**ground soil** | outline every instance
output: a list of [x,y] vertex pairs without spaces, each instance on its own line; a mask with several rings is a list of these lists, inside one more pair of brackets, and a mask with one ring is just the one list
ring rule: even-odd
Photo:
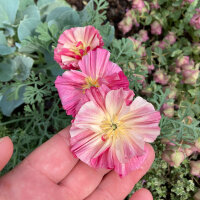
[[[126,12],[126,10],[131,8],[131,1],[129,0],[107,0],[108,4],[109,2],[109,7],[107,11],[107,17],[110,22],[115,28],[115,30],[116,38],[120,38],[123,36],[122,32],[118,29],[117,25],[123,18]],[[89,0],[66,0],[69,4],[73,6],[78,10],[82,10]]]

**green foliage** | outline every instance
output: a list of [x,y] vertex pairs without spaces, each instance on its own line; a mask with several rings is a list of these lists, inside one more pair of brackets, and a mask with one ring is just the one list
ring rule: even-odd
[[194,195],[197,190],[195,186],[195,181],[191,175],[190,176],[190,171],[189,160],[185,159],[181,166],[182,167],[175,168],[169,167],[167,163],[166,162],[162,160],[161,156],[162,152],[165,148],[164,145],[160,144],[160,141],[157,141],[153,146],[156,154],[155,156],[155,160],[150,170],[142,179],[139,183],[137,183],[132,192],[133,192],[143,187],[149,189],[152,193],[155,200],[163,200],[167,199],[176,200],[192,200]]

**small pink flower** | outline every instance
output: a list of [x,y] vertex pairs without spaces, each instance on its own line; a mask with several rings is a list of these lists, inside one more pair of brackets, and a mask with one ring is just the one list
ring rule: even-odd
[[149,41],[148,32],[145,30],[140,30],[139,33],[140,39],[142,42],[146,42],[148,39]]
[[200,9],[197,9],[197,13],[193,15],[193,16],[190,21],[190,25],[197,29],[200,29]]
[[164,41],[165,41],[171,45],[175,43],[176,41],[176,36],[174,32],[170,32],[165,36]]
[[82,59],[82,57],[88,53],[88,52],[104,45],[103,40],[100,34],[99,35],[99,31],[92,26],[87,26],[85,27],[78,27],[69,29],[64,31],[59,38],[57,47],[54,50],[54,58],[57,63],[64,69],[79,69],[78,62],[78,61]]
[[183,66],[181,65],[189,64],[190,63],[190,59],[189,56],[182,56],[178,58],[177,57],[176,63],[176,67],[180,68]]
[[156,70],[156,71],[153,76],[154,77],[154,81],[163,85],[166,85],[168,82],[170,78],[166,73],[164,70],[160,69]]
[[[83,105],[77,114],[74,122],[70,130],[71,140],[71,151],[82,161],[95,168],[103,168],[114,169],[120,176],[124,176],[133,170],[140,168],[147,155],[145,147],[145,142],[153,142],[160,133],[160,129],[158,125],[161,117],[159,112],[155,111],[153,105],[140,97],[135,98],[135,100],[130,102],[130,99],[134,97],[129,95],[129,91],[124,91],[122,88],[117,90],[112,90],[105,94],[100,94],[96,88],[91,88],[91,90],[86,91],[91,100]],[[127,96],[129,100],[127,104]]]
[[146,9],[146,8],[143,0],[133,0],[132,7],[133,9],[139,11],[141,13],[147,10]]
[[158,47],[159,47],[164,50],[168,45],[165,41],[160,41],[158,45]]
[[74,117],[80,108],[84,103],[88,101],[86,94],[86,90],[90,89],[92,86],[97,88],[103,85],[113,90],[121,88],[128,90],[129,84],[128,80],[118,65],[109,61],[110,54],[107,50],[98,48],[98,49],[94,51],[90,51],[87,55],[84,56],[82,60],[78,63],[81,71],[72,70],[64,72],[62,76],[58,76],[55,82],[55,85],[58,91],[63,107],[66,111],[68,115],[72,115]]
[[162,28],[161,24],[157,21],[154,21],[151,25],[151,33],[155,35],[160,35],[162,32]]
[[124,34],[125,34],[131,30],[133,25],[133,18],[132,11],[130,10],[128,10],[125,15],[125,16],[122,20],[118,25],[118,27],[123,33]]
[[192,3],[195,1],[193,0],[184,0],[185,2]]
[[157,0],[152,0],[154,1],[150,3],[151,9],[159,9],[160,7]]

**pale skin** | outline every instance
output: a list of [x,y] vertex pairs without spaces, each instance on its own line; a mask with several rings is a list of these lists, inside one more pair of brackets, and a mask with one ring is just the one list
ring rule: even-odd
[[[71,154],[69,147],[69,127],[67,127],[35,150],[15,168],[4,176],[0,178],[0,200],[122,200],[127,196],[134,186],[143,176],[149,169],[154,159],[154,151],[150,144],[146,144],[149,151],[148,157],[147,158],[140,169],[132,172],[121,179],[114,171],[110,171],[106,169],[94,169],[85,164]],[[9,137],[5,137],[0,139],[0,170],[2,170],[9,160],[13,152],[13,144]],[[150,192],[146,189],[140,189],[132,195],[131,200],[152,200],[153,198]]]

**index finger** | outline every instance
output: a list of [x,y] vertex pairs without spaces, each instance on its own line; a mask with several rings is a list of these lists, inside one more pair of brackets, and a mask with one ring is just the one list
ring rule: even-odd
[[70,127],[67,127],[54,136],[35,150],[23,161],[24,166],[25,165],[32,165],[30,166],[45,175],[55,183],[59,183],[72,169],[76,164],[78,161],[78,159],[74,157],[70,150],[69,141],[70,136],[69,135],[69,131]]

